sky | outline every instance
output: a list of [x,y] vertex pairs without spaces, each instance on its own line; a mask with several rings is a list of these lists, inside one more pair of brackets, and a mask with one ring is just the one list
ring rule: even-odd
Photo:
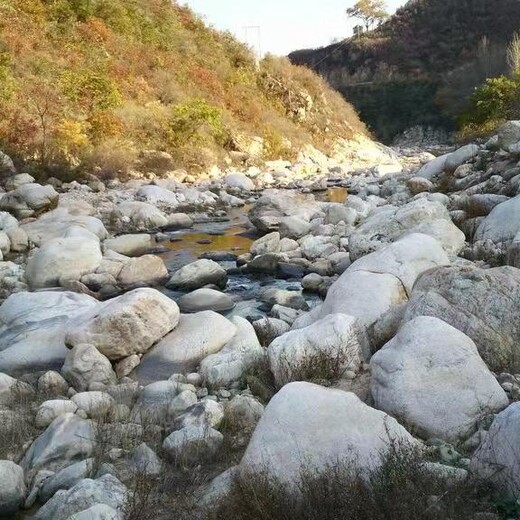
[[[356,0],[181,0],[182,3],[188,4],[193,10],[202,15],[208,23],[219,29],[230,30],[239,38],[264,54],[268,52],[279,55],[285,55],[296,49],[318,47],[330,44],[335,39],[342,39],[352,34],[353,23],[348,20],[344,11],[353,4]],[[389,11],[393,12],[400,6],[405,4],[407,0],[387,0]]]

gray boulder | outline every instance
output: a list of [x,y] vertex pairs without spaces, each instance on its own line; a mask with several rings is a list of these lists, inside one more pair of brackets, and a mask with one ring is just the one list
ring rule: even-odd
[[288,384],[276,394],[266,407],[240,464],[240,477],[246,479],[260,476],[274,479],[296,492],[305,471],[317,475],[343,464],[358,475],[367,475],[372,471],[378,469],[389,450],[396,446],[400,449],[415,444],[413,437],[391,417],[362,403],[354,394],[326,388],[308,383],[299,382]]
[[520,499],[520,403],[516,402],[497,415],[482,443],[475,452],[471,460],[470,467],[471,472],[477,477],[491,483],[508,498],[515,500]]
[[67,491],[59,491],[39,510],[35,516],[35,520],[67,520],[74,515],[99,504],[103,504],[112,508],[116,511],[123,508],[127,499],[127,489],[119,480],[110,474],[107,474],[96,480],[83,479]]
[[224,289],[227,283],[227,273],[219,264],[211,260],[201,259],[187,265],[175,272],[167,284],[167,288],[183,290],[193,290],[198,289],[207,285],[215,285]]
[[502,267],[484,270],[471,266],[455,267],[442,267],[423,274],[416,283],[404,318],[409,321],[419,316],[431,316],[439,318],[469,336],[476,345],[481,356],[491,370],[516,373],[520,367],[520,353],[518,341],[520,337],[520,328],[518,320],[518,310],[520,306],[520,270],[510,267]]
[[13,518],[22,506],[24,502],[26,494],[26,488],[24,480],[24,473],[21,467],[10,461],[2,460],[0,463],[0,518]]
[[94,345],[104,356],[111,360],[118,360],[134,354],[145,353],[158,341],[178,325],[179,317],[178,305],[166,296],[154,289],[143,288],[132,291],[103,304],[97,309],[83,316],[80,322],[69,327],[66,336],[66,343],[72,347],[84,344]]
[[395,337],[373,356],[370,363],[372,375],[371,387],[376,407],[388,413],[404,423],[410,425],[426,438],[439,438],[449,442],[457,442],[474,433],[479,420],[487,415],[502,410],[509,402],[504,391],[481,359],[473,342],[464,334],[439,319],[430,317],[418,317],[403,326]]
[[141,363],[134,373],[138,380],[142,383],[149,383],[165,379],[175,373],[191,373],[204,358],[221,350],[233,337],[237,331],[236,326],[224,317],[212,311],[204,311],[194,314],[181,316],[179,323],[175,330],[166,336],[144,356]]

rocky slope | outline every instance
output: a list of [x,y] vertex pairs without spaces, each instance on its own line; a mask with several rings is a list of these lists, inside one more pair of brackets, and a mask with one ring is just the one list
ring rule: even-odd
[[157,174],[187,167],[192,172],[223,164],[261,163],[265,159],[294,159],[305,145],[313,145],[323,151],[331,151],[337,138],[350,138],[367,133],[354,110],[318,76],[283,59],[269,58],[258,64],[252,52],[229,34],[216,31],[180,3],[155,0],[138,1],[62,0],[49,2],[41,0],[5,0],[0,5],[0,147],[11,154],[14,160],[42,176],[52,174],[68,180],[93,172],[102,177]]
[[[149,184],[145,181],[37,184],[27,173],[16,173],[8,155],[0,156],[7,179],[0,203],[0,290],[0,516],[10,517],[23,508],[38,520],[121,519],[174,518],[265,518],[266,509],[283,518],[321,518],[326,506],[335,514],[361,508],[368,519],[381,507],[388,518],[499,518],[507,505],[513,512],[520,493],[518,439],[520,372],[519,168],[520,122],[509,122],[485,145],[468,145],[436,157],[416,150],[389,150],[373,144],[354,165],[319,157],[295,164],[272,162],[264,171],[231,172],[190,185],[172,177]],[[221,219],[246,203],[252,239],[249,251],[237,256],[231,246],[220,252],[211,248],[196,261],[170,267],[167,244],[177,242],[190,227]],[[319,195],[333,186],[349,190],[345,202],[324,201]],[[255,294],[247,289],[259,281]]]
[[382,140],[390,141],[398,134],[415,125],[439,127],[449,130],[453,128],[453,118],[461,109],[467,96],[487,77],[499,75],[507,70],[506,49],[513,35],[519,28],[520,4],[515,0],[502,0],[498,4],[479,0],[418,0],[408,3],[378,29],[328,47],[293,52],[289,57],[293,63],[309,66],[328,80],[331,85],[352,101],[364,120]]

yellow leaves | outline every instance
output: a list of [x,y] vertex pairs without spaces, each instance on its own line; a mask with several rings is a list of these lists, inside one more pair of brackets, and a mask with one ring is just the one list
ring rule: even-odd
[[70,164],[79,164],[80,157],[89,144],[89,139],[87,134],[85,125],[83,122],[67,119],[62,119],[57,125],[54,131],[53,140],[54,155]]

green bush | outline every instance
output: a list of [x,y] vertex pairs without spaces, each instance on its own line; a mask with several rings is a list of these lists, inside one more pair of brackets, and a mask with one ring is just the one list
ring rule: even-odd
[[189,144],[199,144],[208,134],[218,143],[222,143],[225,139],[225,133],[222,118],[222,111],[218,108],[208,104],[204,99],[193,99],[183,104],[175,105],[172,109],[172,116],[168,123],[168,134],[171,145],[176,146],[183,146]]
[[477,88],[469,100],[469,105],[459,118],[460,125],[464,128],[470,126],[483,126],[487,127],[491,123],[499,123],[505,120],[518,118],[520,115],[520,74],[517,73],[512,77],[501,76],[494,78],[487,79],[485,83]]

